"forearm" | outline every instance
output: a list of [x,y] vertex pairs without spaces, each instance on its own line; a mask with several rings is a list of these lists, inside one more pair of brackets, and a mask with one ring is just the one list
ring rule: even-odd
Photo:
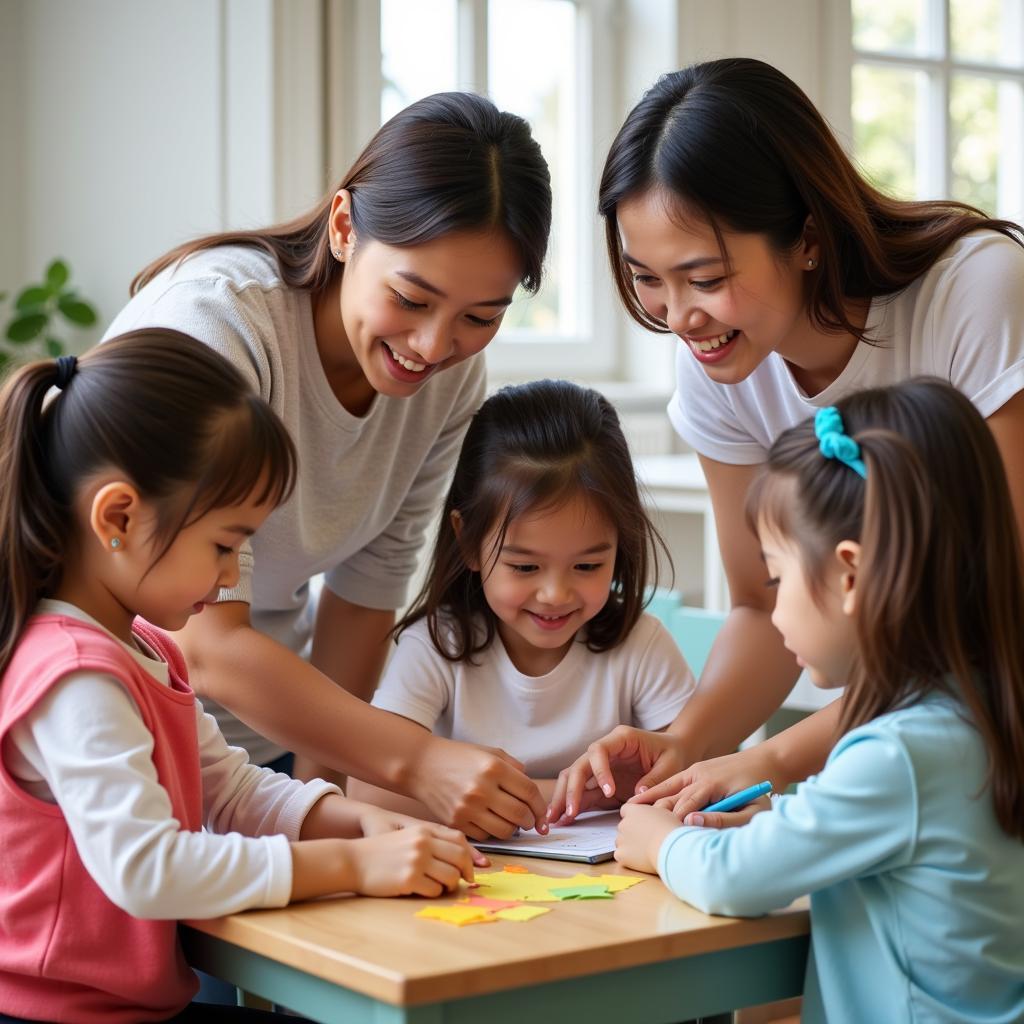
[[732,751],[779,707],[798,677],[798,667],[771,623],[769,613],[742,606],[733,609],[719,633],[704,669],[698,688],[667,731],[684,745],[689,762],[702,760]]
[[371,700],[386,661],[395,614],[393,610],[372,609],[353,604],[324,587],[320,597],[310,659],[310,663],[338,685],[364,701]]
[[427,821],[437,821],[437,816],[421,802],[376,786],[358,779],[353,778],[348,781],[348,794],[353,801],[365,802],[379,808],[404,814]]
[[407,787],[418,760],[432,736],[408,721],[373,708],[340,687],[288,649],[246,624],[223,629],[199,643],[182,640],[193,684],[200,693],[211,696],[249,726],[279,744],[331,768],[366,779],[387,788]]
[[842,698],[838,700],[759,745],[772,766],[772,781],[774,790],[780,794],[791,784],[802,781],[821,770],[839,737],[838,729],[842,706]]
[[355,876],[348,842],[343,839],[321,838],[291,844],[292,875],[291,901],[298,901],[335,893],[355,891]]

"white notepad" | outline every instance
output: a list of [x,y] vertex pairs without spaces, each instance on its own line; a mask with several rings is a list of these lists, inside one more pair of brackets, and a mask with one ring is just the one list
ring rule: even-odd
[[597,863],[611,859],[614,853],[616,832],[621,816],[617,810],[587,812],[579,816],[572,825],[552,827],[547,835],[540,835],[533,831],[518,834],[506,840],[492,838],[484,841],[473,841],[473,845],[481,851],[491,853],[508,853],[552,859]]

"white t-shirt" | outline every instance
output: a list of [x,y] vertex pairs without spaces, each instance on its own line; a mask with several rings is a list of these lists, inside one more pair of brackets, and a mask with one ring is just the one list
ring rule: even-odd
[[513,665],[499,636],[470,663],[448,661],[434,648],[424,619],[403,631],[372,703],[376,707],[399,714],[446,738],[503,749],[524,763],[528,776],[538,779],[553,778],[581,754],[589,744],[622,723],[646,729],[662,729],[673,720],[696,687],[695,679],[675,641],[657,619],[645,613],[623,643],[607,652],[592,653],[580,639],[573,643],[563,660],[551,672],[539,677],[526,676]]
[[[325,376],[317,351],[310,294],[284,285],[275,260],[261,249],[225,246],[198,253],[157,276],[128,303],[106,332],[105,338],[142,327],[170,327],[191,335],[229,359],[286,424],[299,452],[297,487],[288,502],[276,509],[242,550],[240,583],[220,598],[250,603],[253,626],[298,653],[307,656],[316,609],[308,581],[322,572],[331,591],[357,605],[385,610],[402,606],[426,528],[441,504],[441,495],[471,417],[484,398],[485,365],[481,354],[438,374],[407,399],[377,395],[365,417],[355,417],[338,402]],[[284,750],[253,731],[212,701],[206,701],[230,743],[246,748],[256,763],[268,763]]]
[[[32,797],[59,805],[86,869],[109,899],[136,916],[157,919],[208,918],[256,907],[284,906],[289,902],[292,884],[291,841],[297,840],[305,816],[324,794],[340,790],[320,779],[307,784],[250,764],[244,750],[227,745],[213,718],[195,701],[205,832],[182,831],[152,761],[153,740],[132,697],[117,677],[85,671],[66,676],[8,733],[2,754],[9,772]],[[170,685],[166,663],[110,636],[159,683]],[[38,612],[70,616],[103,630],[98,621],[66,602],[43,600]]]
[[783,358],[774,352],[744,381],[728,386],[711,381],[685,344],[677,352],[677,389],[667,409],[677,433],[699,453],[726,464],[745,465],[765,462],[768,449],[781,432],[858,389],[894,384],[923,373],[946,379],[963,392],[987,418],[1024,388],[1024,249],[1005,236],[988,230],[975,232],[957,241],[928,271],[901,292],[872,301],[867,321],[868,334],[879,344],[859,343],[838,379],[821,392],[809,398],[793,378]]

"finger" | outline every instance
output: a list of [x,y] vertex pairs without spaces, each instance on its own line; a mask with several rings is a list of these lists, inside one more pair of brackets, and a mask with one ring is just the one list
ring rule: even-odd
[[510,820],[491,809],[485,807],[481,807],[472,812],[470,821],[465,830],[467,837],[479,840],[484,840],[492,837],[500,839],[510,838],[520,826],[515,820]]
[[691,781],[687,772],[680,772],[661,781],[646,786],[643,792],[639,792],[643,779],[637,785],[637,793],[631,798],[631,802],[640,803],[653,803],[666,797],[675,797],[689,785]]
[[434,857],[425,869],[425,874],[439,883],[444,891],[450,892],[458,888],[460,879],[462,876],[459,867],[446,860],[445,851],[437,851],[442,855]]
[[480,866],[487,866],[489,861],[470,846],[461,832],[439,825],[440,832],[434,833],[437,837],[434,842],[434,854],[456,867],[461,875],[469,882],[473,882],[473,866],[476,855],[481,856],[486,863]]
[[[471,844],[470,848],[472,852],[472,861],[475,868],[485,868],[491,866],[491,862],[486,855]],[[473,880],[467,877],[468,882]]]
[[528,829],[535,828],[542,834],[547,831],[547,813],[548,805],[535,782],[520,771],[500,781],[501,789],[520,805],[510,817],[503,808],[498,811],[509,820],[514,821],[522,828]]
[[655,761],[650,770],[637,781],[634,791],[638,794],[647,792],[652,788],[665,784],[676,776],[669,774],[672,761],[662,753]]
[[554,823],[562,817],[565,807],[565,800],[568,780],[569,768],[560,772],[556,780],[552,796],[545,813],[545,821],[549,824]]
[[[597,743],[590,746],[589,753],[590,766],[597,784],[605,796],[612,796],[615,792],[615,782],[610,763],[608,752],[604,745]],[[580,791],[577,795],[576,805],[578,806],[582,797],[582,786]]]
[[698,812],[687,813],[683,819],[683,824],[690,824],[710,828],[719,829],[742,826],[748,823],[758,813],[764,809],[755,802],[739,810],[732,812]]

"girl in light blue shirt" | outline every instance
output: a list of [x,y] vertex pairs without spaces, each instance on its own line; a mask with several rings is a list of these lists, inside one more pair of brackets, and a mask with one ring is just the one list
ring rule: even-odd
[[969,1022],[1008,1024],[1024,1020],[1024,589],[1010,494],[995,441],[972,403],[945,382],[921,377],[900,385],[856,393],[779,436],[748,498],[747,516],[757,532],[776,601],[772,622],[819,687],[847,686],[839,738],[824,769],[743,827],[719,831],[692,813],[681,828],[670,798],[653,806],[625,804],[616,858],[628,867],[658,873],[675,893],[705,912],[739,916],[763,914],[811,893],[812,938],[802,1019],[806,1022]]

